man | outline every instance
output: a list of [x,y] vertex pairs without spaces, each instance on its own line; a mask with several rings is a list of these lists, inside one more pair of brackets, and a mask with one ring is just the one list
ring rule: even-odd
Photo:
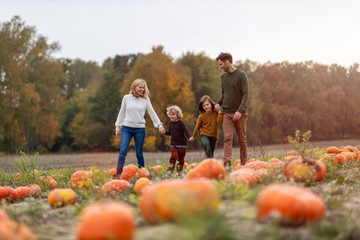
[[249,83],[245,72],[235,67],[232,63],[232,55],[229,53],[223,53],[222,51],[216,59],[220,68],[225,72],[221,75],[222,95],[215,106],[215,110],[219,111],[222,106],[223,112],[224,150],[224,165],[227,170],[231,168],[232,146],[234,131],[235,128],[240,148],[240,156],[241,164],[244,165],[247,160],[247,150],[246,131],[248,119],[247,108],[249,97]]

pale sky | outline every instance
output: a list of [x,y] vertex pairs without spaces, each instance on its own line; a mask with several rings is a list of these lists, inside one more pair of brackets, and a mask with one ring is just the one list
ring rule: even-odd
[[53,56],[57,57],[78,58],[87,61],[92,60],[101,64],[106,58],[133,53],[150,53],[153,46],[163,45],[166,53],[176,59],[188,51],[196,53],[204,52],[208,57],[215,58],[222,50],[232,53],[234,60],[250,60],[262,63],[269,61],[274,62],[288,61],[293,62],[312,60],[319,63],[328,64],[336,63],[346,67],[360,61],[360,0],[235,0],[231,1],[197,0],[0,0],[0,22],[10,21],[14,15],[19,15],[28,26],[35,26],[38,33],[48,38],[49,42],[59,42],[62,49]]

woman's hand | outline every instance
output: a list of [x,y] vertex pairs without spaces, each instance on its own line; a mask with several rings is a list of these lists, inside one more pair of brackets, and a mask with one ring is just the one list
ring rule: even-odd
[[118,138],[120,135],[120,130],[116,130],[115,134]]
[[189,138],[189,142],[193,142],[194,141],[194,137],[193,136]]
[[159,130],[160,134],[165,134],[165,129],[162,127],[160,127]]

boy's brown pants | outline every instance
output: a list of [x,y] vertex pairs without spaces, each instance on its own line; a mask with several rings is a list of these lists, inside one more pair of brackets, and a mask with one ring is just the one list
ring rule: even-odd
[[167,170],[173,172],[175,167],[176,161],[178,161],[177,167],[177,171],[178,173],[182,172],[184,163],[184,159],[186,154],[187,148],[183,148],[171,147],[171,156],[169,162],[169,166]]
[[232,147],[234,131],[236,132],[240,149],[240,156],[241,164],[244,165],[247,160],[247,148],[246,131],[248,119],[248,113],[241,113],[241,118],[237,121],[233,121],[234,114],[230,114],[224,113],[223,118],[224,145],[224,166],[231,166],[232,151]]

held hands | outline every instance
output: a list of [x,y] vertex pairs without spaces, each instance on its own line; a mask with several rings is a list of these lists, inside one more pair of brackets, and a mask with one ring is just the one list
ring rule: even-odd
[[162,127],[159,128],[159,133],[161,134],[165,134],[165,129]]
[[191,142],[192,142],[196,139],[194,137],[190,137],[188,141]]
[[214,107],[214,108],[216,112],[220,112],[221,111],[219,103],[218,105],[217,103]]
[[242,114],[240,112],[236,112],[233,117],[233,121],[237,121],[240,120]]

